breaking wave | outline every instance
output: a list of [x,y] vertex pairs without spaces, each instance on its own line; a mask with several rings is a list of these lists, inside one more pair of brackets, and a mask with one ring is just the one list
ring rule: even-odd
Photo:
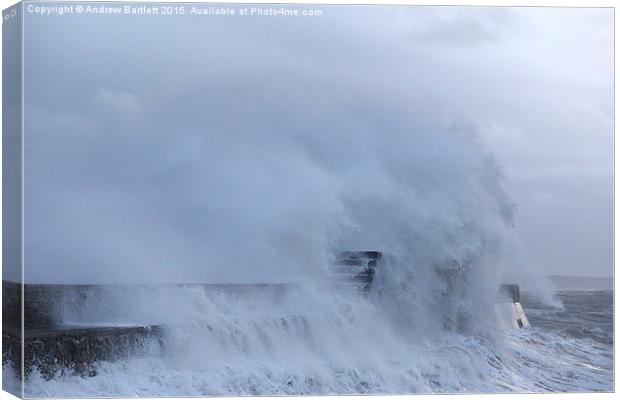
[[[260,294],[252,299],[227,293],[206,293],[198,289],[191,294],[167,293],[176,299],[183,298],[192,303],[182,305],[185,311],[193,310],[195,316],[187,313],[168,325],[161,340],[143,344],[150,349],[144,356],[112,362],[98,362],[96,376],[81,377],[64,370],[48,381],[35,370],[27,380],[26,394],[30,396],[157,396],[347,394],[359,393],[372,394],[570,391],[609,391],[612,387],[613,358],[610,344],[591,338],[576,337],[536,326],[520,330],[467,333],[437,328],[432,336],[411,326],[395,327],[390,314],[373,300],[375,293],[365,297],[352,292],[334,294],[329,298],[315,288],[299,287],[281,291]],[[17,380],[5,373],[4,379],[16,384]]]
[[[94,192],[69,193],[75,201],[59,201],[57,187],[30,196],[42,201],[31,220],[51,221],[49,226],[28,228],[33,249],[51,247],[64,257],[57,259],[59,271],[79,271],[57,279],[95,279],[99,282],[203,282],[288,284],[287,290],[243,295],[195,288],[152,288],[144,291],[129,290],[67,308],[62,316],[66,324],[164,324],[163,339],[143,345],[150,350],[144,356],[97,364],[97,375],[83,378],[65,370],[49,381],[34,371],[25,387],[29,396],[231,395],[474,392],[541,389],[521,367],[541,332],[509,333],[496,329],[494,306],[500,277],[508,265],[514,207],[503,190],[500,169],[469,130],[436,126],[423,116],[394,112],[395,120],[352,122],[360,119],[359,110],[340,110],[329,101],[315,110],[322,118],[311,123],[301,110],[290,110],[289,120],[266,123],[253,115],[239,126],[215,119],[204,132],[189,132],[173,137],[167,132],[106,132],[106,143],[122,142],[129,150],[157,140],[164,143],[138,160],[133,152],[120,154],[118,162],[127,162],[132,177],[102,175],[94,178],[120,187],[104,196]],[[370,292],[366,296],[331,284],[328,266],[335,253],[344,250],[380,250],[384,255]],[[65,226],[67,220],[74,221],[63,237],[49,238],[44,229]],[[228,115],[231,110],[213,109],[213,115]],[[151,159],[162,160],[155,168]]]

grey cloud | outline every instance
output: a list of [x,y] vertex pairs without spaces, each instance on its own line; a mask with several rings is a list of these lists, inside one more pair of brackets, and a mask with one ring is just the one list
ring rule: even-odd
[[519,34],[522,19],[511,8],[489,8],[463,7],[458,8],[438,10],[431,7],[432,11],[428,12],[427,18],[418,19],[411,24],[412,37],[414,41],[420,44],[432,46],[463,47],[468,48],[499,41],[510,34]]

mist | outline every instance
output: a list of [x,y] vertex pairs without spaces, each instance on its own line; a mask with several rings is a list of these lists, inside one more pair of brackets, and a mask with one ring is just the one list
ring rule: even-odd
[[[519,103],[537,94],[526,92],[547,78],[530,59],[518,58],[520,45],[509,29],[536,29],[536,10],[492,9],[446,12],[431,8],[328,7],[325,18],[286,20],[212,18],[208,24],[184,19],[161,21],[157,18],[90,17],[57,19],[28,16],[37,26],[27,38],[26,139],[26,282],[84,283],[155,282],[296,282],[323,278],[332,255],[339,250],[376,249],[392,255],[407,266],[402,279],[422,279],[442,263],[469,264],[484,257],[494,257],[483,270],[497,277],[505,268],[541,271],[541,264],[503,256],[517,248],[529,248],[531,229],[519,237],[520,221],[540,217],[541,207],[524,216],[514,212],[528,209],[513,199],[529,196],[514,181],[514,173],[527,159],[507,164],[506,149],[493,138],[519,115],[532,119]],[[562,26],[575,21],[568,12],[545,20]],[[64,46],[62,56],[52,56],[45,47],[49,40]],[[508,80],[499,74],[515,77],[515,83],[495,95],[489,91]],[[526,152],[544,147],[543,138]],[[546,120],[552,127],[557,118],[551,113]],[[592,244],[592,255],[600,254],[600,246]],[[553,193],[552,179],[545,182]]]

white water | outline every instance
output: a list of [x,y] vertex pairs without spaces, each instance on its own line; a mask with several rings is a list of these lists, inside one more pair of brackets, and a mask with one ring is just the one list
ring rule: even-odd
[[[426,321],[413,319],[394,320],[375,292],[364,298],[356,293],[330,292],[328,288],[296,287],[281,293],[265,293],[251,297],[217,293],[205,294],[201,289],[162,293],[162,303],[153,305],[165,312],[179,306],[185,311],[172,318],[164,317],[169,323],[161,346],[154,341],[145,343],[151,349],[144,357],[98,364],[96,377],[82,378],[69,373],[60,374],[48,381],[35,372],[28,378],[25,395],[62,397],[81,396],[165,396],[305,394],[493,392],[514,391],[583,391],[612,389],[608,370],[613,360],[609,349],[587,340],[569,339],[534,327],[507,332],[473,328],[470,333],[433,326]],[[14,385],[19,383],[5,371],[4,378]],[[157,322],[156,315],[149,315],[149,322]]]
[[[502,191],[499,171],[492,159],[468,132],[446,132],[431,127],[413,132],[400,128],[379,133],[349,128],[332,137],[309,132],[301,138],[267,130],[260,138],[244,133],[207,142],[210,132],[199,138],[198,147],[217,145],[218,152],[178,156],[195,168],[204,185],[185,193],[192,221],[178,217],[176,230],[155,226],[148,234],[133,232],[131,248],[111,240],[112,262],[120,257],[133,266],[127,279],[138,280],[131,260],[157,260],[142,281],[164,281],[173,270],[161,271],[162,260],[171,260],[184,247],[190,256],[172,260],[179,266],[177,281],[188,275],[199,281],[275,283],[284,282],[301,284],[281,295],[240,296],[189,289],[130,290],[70,306],[63,315],[67,324],[127,324],[165,323],[168,327],[162,349],[156,346],[149,357],[99,364],[96,377],[59,376],[47,382],[33,374],[26,388],[27,395],[158,395],[460,392],[497,390],[488,361],[502,349],[503,333],[494,331],[493,307],[512,217],[511,205]],[[328,261],[339,250],[381,250],[385,256],[368,299],[329,285]],[[188,228],[198,231],[180,247],[175,247],[178,231]],[[169,234],[169,242],[150,243],[150,239]],[[156,257],[164,248],[172,251],[161,258]],[[149,258],[139,251],[150,248]],[[188,265],[190,259],[201,263]]]
[[[187,206],[187,215],[176,215],[171,226],[160,225],[165,219],[156,219],[146,232],[126,231],[128,238],[111,238],[104,251],[82,252],[89,256],[132,265],[127,280],[151,282],[183,281],[218,282],[293,283],[299,285],[280,293],[266,292],[248,296],[189,288],[134,288],[68,304],[62,315],[66,324],[166,324],[163,345],[148,343],[151,352],[143,357],[99,364],[96,377],[80,378],[68,372],[48,381],[34,373],[26,385],[27,396],[65,396],[200,395],[456,392],[486,392],[508,390],[540,390],[531,380],[537,375],[517,369],[523,340],[495,330],[493,305],[501,275],[507,271],[506,252],[514,249],[511,237],[512,207],[504,192],[498,167],[471,134],[431,128],[412,131],[401,128],[381,133],[349,129],[330,137],[312,132],[298,137],[277,131],[264,131],[259,139],[247,132],[234,137],[216,137],[211,131],[195,138],[203,152],[177,155],[203,185],[186,187],[177,206]],[[328,260],[339,250],[381,250],[384,256],[368,299],[329,284]],[[129,213],[134,203],[113,203]],[[86,249],[94,243],[77,240]],[[81,229],[74,234],[87,237]],[[99,227],[105,233],[107,221]]]

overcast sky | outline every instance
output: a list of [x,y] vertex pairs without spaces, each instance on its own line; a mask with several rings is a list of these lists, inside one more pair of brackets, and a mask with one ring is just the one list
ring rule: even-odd
[[[514,228],[520,262],[542,274],[610,276],[612,272],[613,54],[613,13],[612,9],[322,6],[323,17],[74,16],[26,16],[26,202],[27,280],[51,281],[61,267],[69,276],[98,277],[111,271],[105,266],[115,263],[130,271],[133,265],[156,259],[167,265],[197,262],[190,257],[182,260],[176,254],[194,254],[206,244],[194,241],[202,233],[200,206],[214,211],[226,222],[225,209],[248,207],[242,199],[215,200],[204,192],[226,190],[227,183],[218,181],[217,169],[253,157],[265,147],[260,135],[277,129],[316,152],[325,169],[295,158],[288,141],[273,141],[261,158],[282,157],[316,187],[331,188],[330,163],[338,163],[337,151],[346,152],[346,143],[336,139],[343,129],[373,132],[389,141],[389,131],[467,131],[484,153],[491,153],[503,170],[505,193],[517,207]],[[295,205],[329,208],[338,203],[327,196],[293,195]],[[257,194],[270,176],[256,169],[243,177]],[[208,146],[210,170],[195,175]],[[272,224],[289,223],[284,213],[268,214]],[[216,129],[222,136],[218,142],[205,138],[204,131]],[[260,219],[253,210],[229,218]],[[208,187],[178,202],[196,184]],[[231,243],[225,231],[213,246]],[[287,204],[293,214],[304,212]],[[136,245],[135,236],[148,238]],[[221,180],[236,179],[232,172]],[[330,218],[312,220],[318,225]]]

